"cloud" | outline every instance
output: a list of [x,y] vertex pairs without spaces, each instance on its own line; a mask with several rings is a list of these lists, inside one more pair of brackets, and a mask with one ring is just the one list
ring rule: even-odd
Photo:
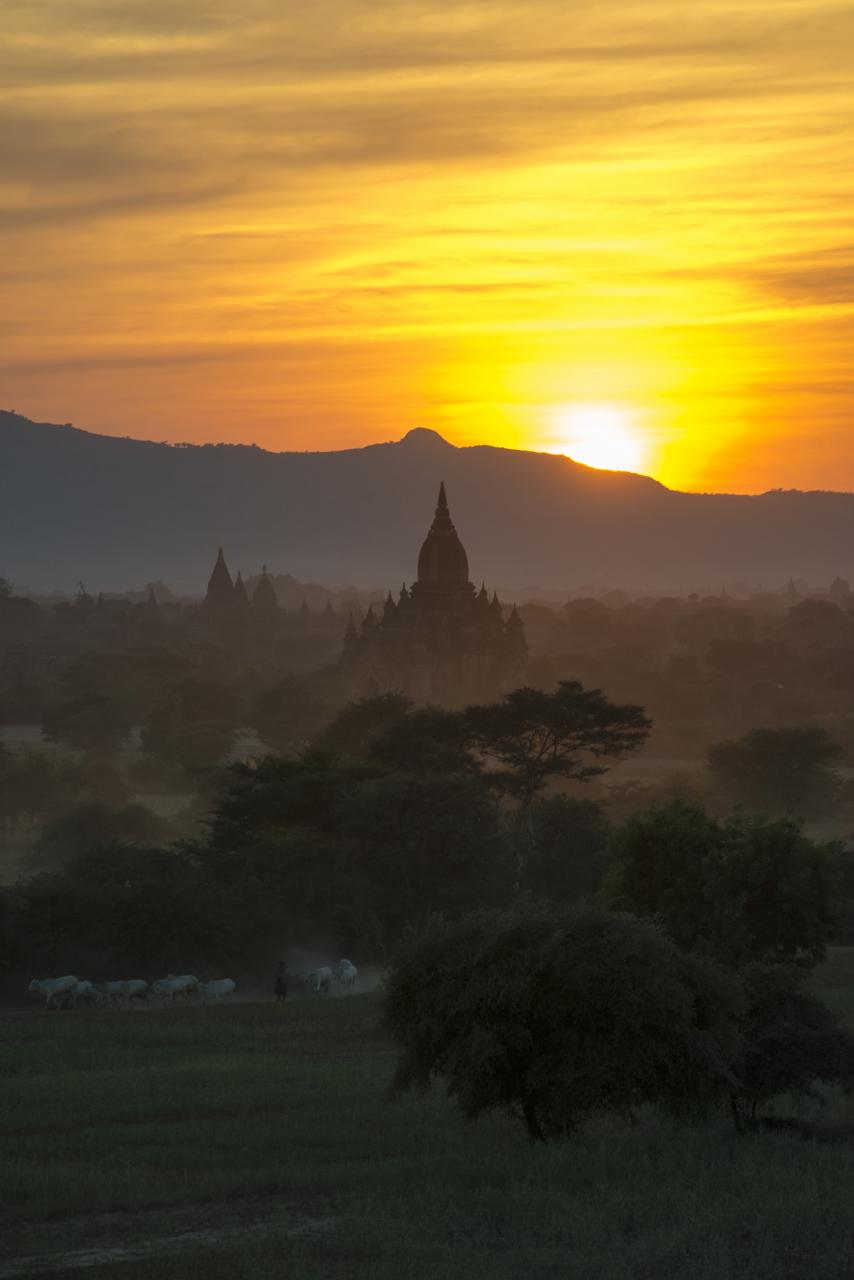
[[[242,380],[270,404],[299,384],[317,398],[311,421],[341,414],[341,385],[353,402],[348,422],[398,398],[402,413],[471,413],[461,432],[527,422],[525,406],[623,386],[666,407],[680,396],[679,421],[711,422],[714,407],[778,385],[783,367],[834,422],[851,396],[834,371],[832,397],[809,370],[842,368],[854,271],[850,237],[854,104],[850,76],[854,14],[843,0],[612,0],[372,0],[240,0],[152,0],[136,5],[119,0],[6,0],[0,68],[0,224],[4,228],[5,360],[14,395],[15,379],[68,378],[76,400],[56,413],[83,421],[109,371],[161,399],[214,414],[213,398],[240,400]],[[401,342],[388,371],[363,355]]]

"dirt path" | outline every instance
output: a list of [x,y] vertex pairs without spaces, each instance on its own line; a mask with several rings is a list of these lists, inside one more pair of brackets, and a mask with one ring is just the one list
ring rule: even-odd
[[[274,1221],[224,1224],[220,1227],[194,1230],[140,1240],[127,1244],[46,1253],[0,1262],[0,1280],[21,1280],[53,1273],[150,1260],[154,1258],[179,1255],[213,1247],[244,1243],[276,1236],[292,1237],[330,1230],[339,1220],[330,1216],[284,1215]],[[133,1224],[138,1227],[139,1219]]]

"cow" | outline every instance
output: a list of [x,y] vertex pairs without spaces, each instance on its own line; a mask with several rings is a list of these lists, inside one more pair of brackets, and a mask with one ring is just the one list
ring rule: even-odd
[[73,989],[78,983],[76,976],[68,975],[60,978],[39,980],[34,978],[29,985],[28,991],[46,996],[45,1009],[52,1007],[59,1009],[66,1000],[73,1001]]
[[98,983],[94,984],[94,989],[96,997],[96,1002],[111,1005],[115,1002],[121,1001],[126,996],[126,984],[122,981],[109,981],[111,982]]
[[332,978],[332,969],[324,966],[304,974],[302,978],[302,983],[305,990],[315,995],[329,995]]
[[184,975],[178,976],[170,975],[166,978],[158,980],[152,984],[152,994],[162,998],[165,1003],[172,1004],[177,997],[185,999],[198,994],[200,985],[198,979],[191,975]]
[[232,995],[236,988],[236,984],[234,980],[226,978],[214,980],[201,984],[200,991],[203,996],[207,999],[219,999]]
[[148,1000],[149,986],[147,981],[140,979],[135,980],[127,980],[123,983],[125,996],[130,1003],[136,1000]]
[[82,1003],[88,1004],[96,1002],[98,994],[93,983],[86,980],[80,980],[70,989],[70,993],[75,1010]]
[[358,970],[349,959],[343,958],[337,964],[334,971],[334,976],[339,983],[345,987],[354,987],[358,976]]
[[152,984],[151,989],[153,995],[167,1003],[171,1004],[179,989],[176,977],[167,977],[167,978],[155,980]]

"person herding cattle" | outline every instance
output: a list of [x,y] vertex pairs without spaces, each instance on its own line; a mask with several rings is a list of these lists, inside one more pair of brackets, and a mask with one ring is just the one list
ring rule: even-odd
[[274,993],[276,998],[276,1002],[283,1002],[287,999],[288,981],[287,964],[284,959],[280,959],[276,966],[274,978]]

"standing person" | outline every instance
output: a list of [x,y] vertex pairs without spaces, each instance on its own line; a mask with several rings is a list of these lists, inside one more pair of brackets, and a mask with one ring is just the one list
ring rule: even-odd
[[287,988],[288,984],[287,971],[287,965],[285,959],[280,959],[277,964],[275,969],[274,990],[276,1002],[285,1002],[287,995]]

